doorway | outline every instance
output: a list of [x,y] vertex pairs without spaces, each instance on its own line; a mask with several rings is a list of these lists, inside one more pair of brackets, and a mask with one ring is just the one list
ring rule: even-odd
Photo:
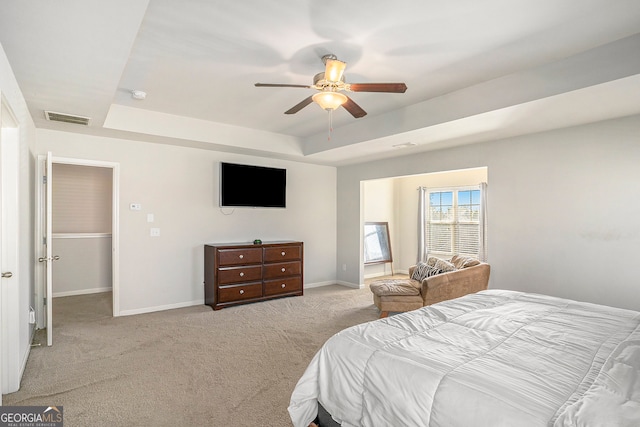
[[[432,188],[457,187],[476,185],[482,182],[488,182],[488,167],[477,167],[465,169],[435,172],[361,181],[361,221],[360,225],[361,235],[361,242],[364,242],[364,223],[369,222],[388,222],[391,248],[393,255],[393,268],[396,273],[407,275],[410,267],[416,263],[419,244],[418,219],[418,188],[422,186]],[[365,283],[366,279],[377,278],[388,274],[384,264],[364,264],[364,243],[362,243],[361,258],[360,283]]]
[[[39,185],[37,210],[39,218],[35,233],[43,238],[40,259],[46,259],[47,243],[55,253],[37,269],[36,279],[38,296],[37,321],[39,329],[47,329],[47,344],[51,346],[53,324],[51,316],[53,297],[112,291],[112,316],[119,316],[119,219],[119,163],[57,157],[51,156],[51,169],[46,171],[47,160],[45,156],[38,156],[38,181],[45,185]],[[55,220],[50,219],[50,232],[47,231],[47,209],[57,213]],[[46,184],[51,185],[51,201],[46,201]],[[51,268],[53,274],[47,275],[46,268]],[[52,283],[47,285],[48,275]]]
[[54,263],[52,298],[112,291],[111,258],[112,220],[112,169],[108,168],[59,163],[52,163],[53,178],[52,189],[52,252],[60,258]]

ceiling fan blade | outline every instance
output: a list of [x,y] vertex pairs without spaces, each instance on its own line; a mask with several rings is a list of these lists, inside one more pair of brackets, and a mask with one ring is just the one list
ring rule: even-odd
[[301,109],[305,107],[313,102],[312,97],[313,96],[309,96],[309,97],[304,99],[304,100],[297,104],[293,107],[286,111],[285,110],[285,114],[294,114],[301,110]]
[[326,65],[324,78],[328,81],[333,82],[340,82],[346,66],[345,62],[334,59],[326,59]]
[[256,88],[257,87],[286,87],[307,88],[311,88],[311,86],[307,85],[284,84],[279,84],[259,83],[255,83]]
[[342,105],[352,116],[356,118],[360,118],[366,115],[367,114],[359,105],[354,102],[351,98],[347,97],[347,101],[343,104]]
[[354,92],[381,92],[400,93],[404,93],[407,89],[406,83],[353,83],[349,85],[349,89]]

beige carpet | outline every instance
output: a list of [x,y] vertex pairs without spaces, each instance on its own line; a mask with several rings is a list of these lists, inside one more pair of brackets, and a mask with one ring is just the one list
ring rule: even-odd
[[64,406],[65,426],[291,426],[287,408],[292,390],[314,354],[329,336],[347,327],[376,319],[379,315],[368,288],[357,290],[333,285],[306,290],[304,296],[274,300],[215,311],[204,305],[155,313],[115,318],[111,317],[111,293],[59,298],[54,299],[54,347],[32,347],[20,391],[4,396],[5,405],[60,405]]

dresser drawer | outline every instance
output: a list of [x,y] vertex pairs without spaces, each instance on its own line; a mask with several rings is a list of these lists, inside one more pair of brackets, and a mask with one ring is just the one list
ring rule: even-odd
[[269,247],[264,249],[264,262],[275,262],[295,260],[300,260],[302,255],[302,250],[301,246],[284,246],[280,247]]
[[249,299],[262,297],[262,285],[261,281],[256,283],[250,283],[227,286],[222,286],[218,288],[218,303],[225,303]]
[[218,252],[218,265],[221,266],[241,265],[252,264],[262,264],[262,248],[238,248],[236,249],[220,249]]
[[265,281],[265,296],[271,296],[286,293],[294,292],[298,292],[302,290],[302,282],[301,277],[290,277],[279,280],[273,280]]
[[269,264],[264,266],[264,278],[265,280],[291,276],[300,275],[301,273],[301,261],[295,261],[293,262],[279,263],[273,264]]
[[224,284],[259,281],[262,279],[262,265],[253,265],[251,266],[244,266],[220,268],[218,270],[218,284]]
[[205,303],[215,310],[277,298],[303,296],[304,242],[283,240],[262,243],[233,243],[235,242],[206,244],[204,248],[204,289]]

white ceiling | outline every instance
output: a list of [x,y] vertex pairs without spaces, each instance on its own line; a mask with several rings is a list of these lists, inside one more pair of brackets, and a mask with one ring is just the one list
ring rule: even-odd
[[[399,0],[323,0],[183,0],[32,0],[18,1],[0,0],[0,39],[37,127],[69,131],[338,165],[461,144],[472,143],[640,113],[640,0]],[[333,132],[329,135],[329,114],[313,103],[292,116],[282,113],[314,92],[309,88],[255,88],[254,83],[312,84],[313,75],[324,70],[321,57],[330,52],[348,64],[344,75],[348,83],[405,82],[409,90],[402,94],[352,92],[349,96],[369,113],[357,120],[341,108],[332,114]],[[44,109],[92,118],[89,126],[45,121]],[[131,98],[132,89],[148,92],[144,101]],[[416,146],[401,148],[393,146],[409,142]]]

